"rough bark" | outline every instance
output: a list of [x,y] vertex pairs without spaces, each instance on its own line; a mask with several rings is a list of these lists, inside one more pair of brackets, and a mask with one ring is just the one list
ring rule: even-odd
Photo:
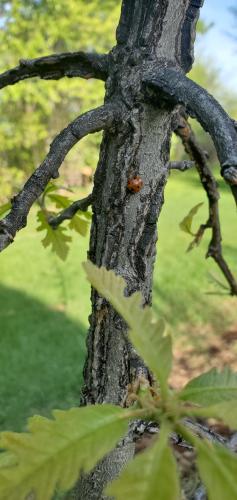
[[54,54],[44,57],[28,60],[23,59],[19,61],[19,65],[16,67],[0,74],[0,89],[1,89],[9,85],[14,85],[20,81],[34,77],[38,77],[42,79],[48,80],[50,79],[57,80],[63,77],[81,77],[86,79],[91,78],[95,78],[105,80],[107,77],[107,69],[108,59],[106,55],[101,55],[93,53],[85,53],[81,51],[78,52]]
[[[167,165],[171,115],[166,111],[156,112],[149,106],[145,105],[142,109],[132,110],[132,119],[137,121],[131,126],[126,119],[126,131],[121,131],[114,137],[106,135],[103,142],[101,157],[96,174],[93,195],[93,222],[89,258],[98,265],[113,269],[126,279],[129,294],[137,290],[141,290],[144,298],[144,303],[151,303],[152,274],[157,236],[156,222],[163,200],[163,193],[168,171]],[[112,402],[118,404],[124,399],[126,388],[133,376],[132,371],[142,365],[140,360],[137,360],[130,346],[126,341],[124,336],[125,324],[110,306],[93,291],[92,296],[92,314],[90,320],[90,330],[88,338],[88,357],[85,369],[86,392],[84,391],[86,402]],[[140,192],[136,194],[127,190],[127,179],[138,175],[144,180],[144,185]]]
[[[163,201],[163,194],[169,168],[168,164],[172,114],[169,108],[155,106],[145,101],[143,90],[143,79],[148,67],[164,66],[167,60],[187,71],[190,67],[192,59],[194,28],[202,2],[169,0],[125,0],[122,5],[121,19],[117,31],[117,45],[109,54],[109,73],[106,85],[106,103],[112,102],[119,105],[123,116],[123,123],[112,133],[108,130],[104,136],[101,148],[99,163],[95,174],[93,196],[93,219],[90,244],[89,257],[96,265],[111,268],[124,277],[127,283],[127,293],[130,294],[137,290],[142,292],[145,304],[151,304],[152,272],[156,252],[157,230],[156,225]],[[109,401],[118,404],[123,400],[127,384],[131,381],[134,358],[132,350],[122,334],[126,328],[123,322],[109,305],[93,291],[92,296],[92,314],[90,318],[90,329],[88,337],[88,355],[84,373],[85,379],[84,402],[89,403]],[[143,181],[143,188],[136,194],[127,188],[127,181],[138,175]]]
[[97,465],[89,477],[86,475],[82,476],[76,488],[68,494],[67,500],[75,500],[79,499],[84,500],[114,500],[110,497],[104,495],[104,490],[108,483],[114,479],[134,456],[135,444],[128,439],[125,439],[121,445],[117,447]]
[[185,105],[188,114],[196,118],[207,132],[209,132],[214,142],[221,167],[221,173],[227,183],[231,185],[233,194],[237,203],[236,191],[237,179],[237,136],[235,127],[232,120],[218,102],[204,89],[197,84],[186,77],[180,69],[169,63],[162,67],[157,69],[149,68],[148,73],[144,80],[145,85],[149,87],[154,98],[158,100],[158,106],[162,100],[166,101],[172,105],[179,104]]
[[[181,68],[185,72],[189,70],[193,60],[193,42],[196,22],[202,2],[195,0],[123,0],[121,17],[117,32],[117,45],[109,54],[109,73],[106,85],[106,103],[112,102],[119,105],[123,116],[123,121],[113,134],[109,131],[105,132],[101,148],[99,163],[95,174],[92,206],[93,212],[89,257],[96,265],[112,269],[126,279],[128,295],[139,289],[142,293],[145,304],[151,304],[153,267],[156,254],[157,230],[157,221],[163,202],[163,195],[169,169],[169,153],[172,113],[169,106],[158,107],[146,102],[143,91],[143,80],[148,68],[164,67],[167,61]],[[83,404],[108,402],[118,404],[123,404],[128,383],[132,382],[141,371],[149,377],[148,371],[126,339],[126,325],[110,305],[92,289],[92,312],[90,318],[90,328],[87,340],[87,358],[84,371],[85,385],[82,400]],[[89,499],[102,498],[98,484],[96,494],[93,487],[93,478],[97,472],[96,468],[77,489],[74,498]],[[135,193],[127,188],[128,180],[138,176],[142,178],[143,188]],[[111,478],[120,472],[110,456],[104,461],[112,472]],[[123,449],[124,459],[120,462],[126,462],[127,449]],[[102,485],[106,482],[101,472]]]

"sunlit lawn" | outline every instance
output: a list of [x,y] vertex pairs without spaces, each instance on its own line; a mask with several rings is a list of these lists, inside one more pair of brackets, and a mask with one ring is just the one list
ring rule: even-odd
[[[89,307],[90,290],[82,271],[81,262],[86,259],[87,241],[79,237],[75,237],[66,263],[60,262],[56,256],[42,247],[41,242],[42,234],[35,232],[34,214],[32,214],[29,227],[19,234],[14,244],[1,255],[0,298],[0,428],[20,430],[29,415],[39,413],[47,414],[52,407],[64,408],[77,404],[82,380],[82,371],[85,353],[85,337]],[[210,281],[209,273],[224,281],[213,262],[204,260],[209,234],[206,235],[200,247],[189,253],[185,252],[191,237],[179,230],[179,223],[193,205],[205,200],[205,196],[195,181],[192,173],[187,173],[184,178],[182,174],[173,176],[166,189],[165,204],[159,226],[159,248],[154,281],[154,305],[156,312],[165,317],[175,335],[186,334],[201,329],[208,324],[211,330],[219,333],[229,325],[237,322],[236,306],[237,300],[226,295],[213,295],[208,293],[213,292],[223,293],[224,289],[218,288],[214,281]],[[224,241],[224,253],[237,275],[236,244],[236,210],[227,189],[224,189],[221,203]],[[207,217],[207,206],[205,202],[194,222],[194,228]]]

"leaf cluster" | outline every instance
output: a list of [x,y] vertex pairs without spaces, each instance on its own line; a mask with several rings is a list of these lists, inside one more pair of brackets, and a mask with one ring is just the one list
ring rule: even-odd
[[[114,44],[115,40],[114,35],[119,13],[119,4],[114,0],[71,0],[67,2],[60,0],[41,0],[37,1],[19,0],[0,3],[0,73],[18,65],[20,59],[30,59],[54,53],[83,50],[90,52],[97,51],[102,53],[108,51]],[[1,165],[9,168],[17,168],[24,172],[27,177],[46,155],[50,143],[54,136],[77,116],[87,110],[95,108],[103,101],[104,91],[103,82],[92,80],[85,82],[78,78],[64,78],[57,81],[44,81],[37,79],[28,80],[4,89],[1,94],[0,111],[1,116],[0,133],[0,155]],[[86,138],[80,146],[80,152],[76,151],[71,153],[67,163],[75,168],[79,165],[83,166],[87,165],[94,166],[98,155],[98,135]]]
[[53,411],[53,420],[37,416],[30,419],[28,425],[28,432],[22,434],[3,432],[0,437],[0,446],[5,450],[0,456],[0,499],[5,500],[23,500],[31,493],[40,500],[50,500],[55,490],[67,490],[74,484],[82,471],[88,471],[121,440],[126,431],[129,421],[139,418],[153,420],[159,424],[159,435],[149,449],[135,457],[118,479],[109,485],[106,492],[118,500],[126,498],[140,500],[179,500],[182,494],[177,464],[169,439],[171,432],[176,432],[180,434],[195,447],[197,456],[197,465],[201,479],[207,490],[209,500],[228,500],[237,498],[237,456],[222,446],[202,440],[192,433],[185,423],[187,418],[206,418],[213,417],[224,422],[232,428],[237,428],[237,374],[225,369],[223,373],[213,370],[198,377],[188,383],[181,391],[174,393],[169,388],[168,380],[172,365],[172,345],[170,336],[166,333],[164,324],[154,319],[150,308],[142,306],[142,297],[139,292],[129,297],[124,296],[125,280],[104,268],[99,269],[88,261],[84,266],[88,278],[92,285],[125,319],[129,328],[129,335],[135,348],[145,361],[157,379],[152,387],[142,379],[133,394],[133,404],[128,410],[108,405],[98,405],[72,409],[68,411]]
[[71,198],[67,196],[58,193],[59,188],[54,183],[49,183],[42,196],[40,202],[41,208],[37,213],[37,217],[39,224],[36,231],[46,231],[46,234],[42,241],[42,243],[45,248],[50,246],[52,251],[55,252],[60,259],[65,260],[68,254],[72,238],[68,233],[68,229],[76,232],[81,236],[86,237],[91,218],[91,213],[78,210],[66,227],[59,226],[54,229],[50,224],[50,218],[54,217],[58,214],[54,210],[46,208],[46,200],[52,205],[62,210],[68,208],[73,202]]

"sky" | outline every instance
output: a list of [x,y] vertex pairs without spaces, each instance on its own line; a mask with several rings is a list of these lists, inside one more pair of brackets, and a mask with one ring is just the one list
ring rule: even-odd
[[[230,87],[237,90],[237,17],[235,18],[228,8],[233,7],[237,7],[237,0],[205,0],[201,12],[201,17],[207,24],[214,23],[213,27],[209,31],[204,37],[199,37],[196,46],[196,51],[197,55],[200,53],[214,64],[219,69],[221,79]],[[234,35],[236,38],[234,41]]]

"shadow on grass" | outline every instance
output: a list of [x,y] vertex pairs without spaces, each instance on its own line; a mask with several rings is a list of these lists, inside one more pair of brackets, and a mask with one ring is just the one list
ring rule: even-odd
[[22,430],[26,422],[26,418],[36,413],[45,415],[49,415],[51,408],[68,408],[78,404],[81,384],[82,384],[82,372],[85,354],[85,327],[78,322],[74,322],[63,312],[51,309],[40,302],[15,289],[0,286],[0,429]]

